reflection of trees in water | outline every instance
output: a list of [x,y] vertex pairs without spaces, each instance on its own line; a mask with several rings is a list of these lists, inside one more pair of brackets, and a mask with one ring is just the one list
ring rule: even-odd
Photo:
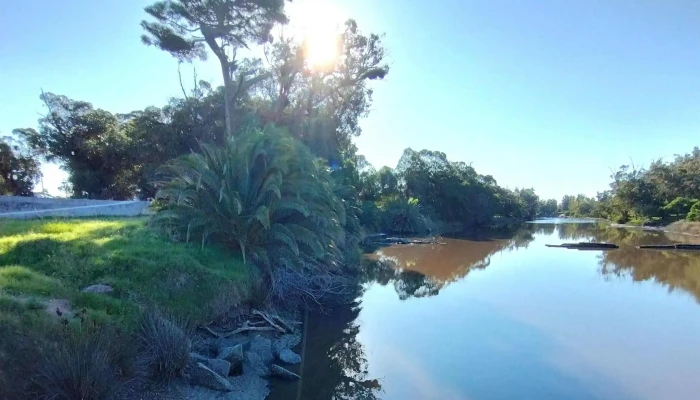
[[430,278],[418,272],[407,270],[403,270],[397,267],[394,260],[387,258],[369,259],[364,260],[363,265],[364,277],[363,282],[376,282],[383,286],[393,284],[396,292],[401,300],[405,300],[411,297],[421,297],[437,295],[440,289],[443,285],[440,281]]
[[393,285],[400,299],[405,300],[412,297],[436,296],[442,287],[450,283],[463,278],[472,270],[484,269],[489,266],[493,255],[499,252],[512,250],[527,246],[533,239],[532,232],[525,230],[499,237],[489,236],[473,236],[463,239],[444,239],[445,245],[408,245],[396,246],[380,249],[363,262],[363,282],[376,282],[384,286],[389,284]]
[[[700,253],[696,252],[661,251],[636,249],[638,245],[665,244],[693,241],[698,242],[697,238],[677,236],[660,232],[652,232],[635,229],[616,228],[603,224],[562,224],[556,226],[558,236],[561,240],[572,241],[590,241],[615,243],[621,247],[616,250],[601,252],[599,256],[600,271],[604,276],[611,277],[627,276],[636,281],[653,281],[666,286],[672,291],[680,289],[691,294],[700,302]],[[537,228],[535,233],[545,233],[543,226]]]
[[[311,315],[308,320],[307,337],[312,339],[307,342],[301,395],[301,399],[322,400],[332,399],[345,400],[355,399],[368,400],[378,399],[381,391],[381,385],[377,379],[369,379],[368,372],[368,364],[363,345],[356,339],[359,332],[359,326],[356,320],[361,308],[359,304],[338,306],[327,315]],[[296,398],[296,396],[282,397],[281,398]],[[290,388],[289,393],[297,391]]]

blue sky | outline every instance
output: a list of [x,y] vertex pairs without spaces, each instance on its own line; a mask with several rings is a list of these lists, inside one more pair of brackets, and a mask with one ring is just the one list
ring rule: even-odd
[[[442,150],[453,160],[471,162],[479,172],[493,175],[501,185],[512,187],[534,187],[540,196],[560,198],[565,194],[585,193],[591,195],[607,187],[611,169],[631,161],[642,166],[654,159],[690,151],[697,143],[700,113],[700,2],[689,0],[544,0],[526,2],[518,0],[445,0],[438,2],[411,0],[327,0],[328,5],[343,16],[355,18],[363,31],[384,32],[392,69],[386,80],[375,85],[375,101],[370,116],[362,122],[363,135],[356,141],[361,152],[376,166],[395,166],[404,148]],[[169,97],[180,95],[176,61],[164,53],[139,43],[145,0],[65,1],[36,0],[0,3],[0,133],[7,135],[16,127],[35,127],[43,106],[38,98],[41,89],[86,101],[113,112],[126,112],[152,105],[164,105]],[[221,80],[214,60],[197,66],[199,78],[218,84]],[[56,188],[64,178],[48,167],[44,182],[47,188]],[[294,0],[294,10],[313,10],[313,0]]]

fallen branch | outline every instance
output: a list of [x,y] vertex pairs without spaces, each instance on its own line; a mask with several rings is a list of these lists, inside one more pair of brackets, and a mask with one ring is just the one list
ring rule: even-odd
[[205,325],[203,325],[199,327],[216,337],[219,338],[221,337],[220,334],[219,334],[211,329],[207,326]]
[[285,329],[281,327],[277,324],[269,317],[265,314],[257,310],[253,310],[253,315],[255,315],[259,316],[265,320],[267,322],[274,328],[282,333],[288,333]]
[[275,320],[284,328],[288,331],[286,332],[293,332],[293,328],[285,321],[280,317],[278,315],[274,315],[273,318]]
[[199,327],[218,338],[227,338],[234,335],[250,331],[273,331],[277,329],[272,327],[266,326],[253,326],[250,321],[246,321],[241,327],[236,329],[232,331],[219,333],[213,330],[205,325]]
[[220,337],[223,338],[227,338],[234,335],[250,331],[274,331],[275,329],[276,328],[268,327],[246,326],[244,326],[233,331],[221,334]]

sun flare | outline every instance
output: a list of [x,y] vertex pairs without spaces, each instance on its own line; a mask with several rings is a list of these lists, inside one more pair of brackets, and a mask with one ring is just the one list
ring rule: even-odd
[[293,30],[303,43],[306,63],[311,69],[322,69],[333,65],[340,54],[340,31],[343,20],[342,14],[339,9],[331,5],[328,1],[316,0],[306,0],[292,3],[293,7],[289,10],[290,24]]

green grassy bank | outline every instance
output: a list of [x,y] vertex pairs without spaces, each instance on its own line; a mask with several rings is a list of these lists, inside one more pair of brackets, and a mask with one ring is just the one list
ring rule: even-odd
[[[41,361],[41,350],[47,342],[56,341],[67,326],[82,329],[87,325],[94,326],[108,325],[127,333],[133,331],[143,308],[155,308],[195,324],[211,320],[223,314],[248,296],[250,284],[253,280],[250,270],[236,257],[220,249],[189,244],[174,243],[148,228],[146,218],[128,219],[81,219],[21,221],[0,219],[0,354],[0,388],[4,390],[18,385],[17,376],[24,377]],[[115,290],[109,294],[83,293],[80,289],[93,284],[107,284]]]

